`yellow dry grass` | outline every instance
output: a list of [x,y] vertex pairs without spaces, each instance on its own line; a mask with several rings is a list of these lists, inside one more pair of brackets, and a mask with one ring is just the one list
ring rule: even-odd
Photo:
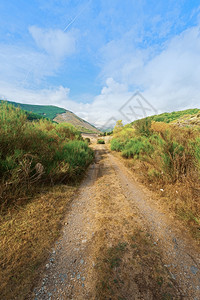
[[54,187],[34,198],[30,202],[23,206],[11,210],[1,218],[0,223],[0,291],[1,299],[25,299],[29,293],[35,281],[39,276],[41,266],[47,258],[50,249],[54,242],[59,236],[63,217],[66,211],[68,205],[77,188],[63,185]]
[[175,298],[177,293],[174,284],[171,280],[167,271],[163,266],[160,255],[155,246],[151,237],[146,230],[142,231],[140,221],[135,210],[126,199],[120,187],[120,182],[117,181],[114,171],[107,168],[106,160],[103,161],[106,174],[98,179],[96,183],[98,186],[98,197],[96,218],[98,231],[96,230],[95,250],[96,262],[95,268],[96,272],[96,299],[103,300],[111,299],[115,300],[122,299],[132,299],[134,294],[135,299],[143,299],[143,296],[150,295],[149,298],[158,299],[168,299]]
[[190,231],[193,237],[200,243],[200,186],[198,180],[194,180],[195,176],[191,176],[190,181],[188,177],[182,182],[171,183],[162,181],[158,179],[150,180],[148,174],[152,169],[152,165],[147,162],[142,162],[138,160],[129,159],[125,159],[118,153],[114,153],[114,155],[124,162],[126,166],[132,170],[138,181],[145,185],[149,190],[153,191],[154,197],[165,209],[175,213],[175,214],[185,225]]
[[170,127],[172,127],[170,124],[162,122],[157,122],[153,121],[151,125],[151,129],[155,132],[159,133],[161,132],[165,132],[165,131],[170,129]]

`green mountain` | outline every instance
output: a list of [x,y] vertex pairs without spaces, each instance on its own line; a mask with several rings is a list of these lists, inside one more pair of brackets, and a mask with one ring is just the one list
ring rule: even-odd
[[8,101],[5,102],[7,102],[15,106],[15,107],[19,107],[22,109],[36,114],[50,119],[53,120],[57,115],[58,114],[65,113],[66,111],[65,109],[54,106],[35,105],[25,104],[24,104]]
[[[59,123],[67,122],[73,125],[79,130],[82,132],[87,133],[100,133],[100,131],[94,126],[88,122],[82,119],[76,115],[72,112],[60,107],[45,105],[37,105],[23,104],[15,102],[9,101],[5,101],[7,102],[26,111],[28,115],[28,118],[31,120],[44,117],[56,122]],[[5,100],[0,100],[3,101]]]

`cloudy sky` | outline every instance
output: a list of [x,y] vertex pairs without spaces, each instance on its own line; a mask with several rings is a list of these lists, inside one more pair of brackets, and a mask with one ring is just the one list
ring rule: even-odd
[[[80,0],[34,0],[30,1],[20,0],[0,0],[0,98],[23,103],[56,105],[72,111],[81,117],[98,126],[117,119],[123,119],[124,123],[146,114],[196,107],[200,108],[200,1],[189,0],[169,1],[159,0]],[[142,95],[134,96],[138,90]]]

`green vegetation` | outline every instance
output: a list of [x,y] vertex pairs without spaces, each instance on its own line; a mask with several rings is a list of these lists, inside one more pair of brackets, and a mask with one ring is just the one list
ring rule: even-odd
[[85,140],[89,145],[91,141],[90,138],[85,138],[84,140]]
[[55,124],[48,120],[42,119],[36,121],[28,122],[26,112],[7,104],[2,104],[0,108],[0,187],[1,185],[0,196],[1,201],[0,206],[6,208],[11,202],[15,202],[21,196],[22,196],[40,182],[47,183],[58,183],[71,181],[75,181],[84,171],[93,158],[93,152],[83,140],[80,134],[72,125],[66,124]]
[[99,134],[99,136],[109,136],[113,134],[113,130],[111,131],[106,131]]
[[28,113],[7,103],[0,104],[0,209],[1,213],[0,224],[0,279],[1,283],[0,290],[1,299],[27,299],[35,279],[38,278],[38,270],[48,257],[52,245],[59,236],[62,222],[67,207],[76,190],[77,184],[89,163],[93,160],[93,151],[88,147],[88,143],[83,140],[79,132],[71,124],[57,124],[37,115]]
[[125,149],[125,145],[124,141],[121,141],[120,138],[113,138],[111,141],[111,150],[114,151],[118,151],[118,152],[123,150]]
[[96,127],[84,120],[77,116],[73,113],[69,111],[59,107],[53,106],[38,105],[22,104],[14,102],[0,100],[0,104],[6,102],[14,106],[14,107],[18,107],[26,112],[28,120],[33,121],[33,120],[44,119],[44,118],[53,121],[57,123],[69,123],[76,127],[76,129],[82,133],[98,133],[100,132]]
[[[146,118],[144,119],[149,121],[149,120],[157,122],[161,122],[168,123],[172,122],[186,116],[190,117],[191,116],[198,114],[200,111],[199,109],[187,109],[187,110],[171,112],[172,113],[164,113],[157,115]],[[135,123],[134,121],[132,124]]]
[[40,115],[30,112],[25,111],[26,117],[27,115],[27,120],[29,121],[33,121],[43,119],[49,119],[47,118],[46,118]]
[[98,139],[97,142],[97,144],[105,144],[105,141],[102,139]]
[[154,149],[151,143],[147,138],[143,137],[139,137],[137,138],[132,138],[126,145],[123,151],[122,152],[122,156],[129,158],[139,157],[141,155],[145,155],[143,154],[150,155],[153,151]]
[[105,136],[109,136],[113,134],[113,129],[112,131],[106,132],[104,134]]
[[[47,118],[51,120],[53,120],[56,116],[57,114],[61,114],[66,112],[66,110],[65,109],[54,106],[35,105],[25,104],[20,104],[20,103],[5,101],[16,107],[22,108],[21,109],[26,111],[31,112],[40,116],[46,117]],[[4,102],[3,99],[2,101]]]
[[[200,207],[199,202],[200,180],[200,132],[198,128],[181,128],[167,122],[155,122],[150,118],[146,118],[125,126],[119,120],[114,129],[113,139],[111,141],[111,150],[121,152],[122,156],[129,159],[129,165],[134,169],[140,170],[139,175],[141,180],[157,190],[162,191],[162,196],[167,197],[168,204],[183,218],[188,221],[191,226],[194,230],[196,236],[200,236],[198,230],[200,223]],[[175,119],[175,117],[183,115],[187,111],[174,113],[167,120]],[[196,113],[197,110],[190,110],[190,112]]]

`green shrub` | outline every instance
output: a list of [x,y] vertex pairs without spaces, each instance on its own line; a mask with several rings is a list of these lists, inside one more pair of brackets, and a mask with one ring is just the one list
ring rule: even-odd
[[106,136],[112,135],[113,133],[113,131],[108,131],[110,132],[106,132]]
[[192,145],[194,148],[195,157],[198,163],[200,164],[200,138],[196,138],[195,142],[193,143],[192,144]]
[[154,149],[152,145],[147,138],[141,137],[137,138],[132,138],[125,146],[123,151],[122,152],[122,156],[129,158],[138,157],[143,154],[148,155],[150,155],[153,151]]
[[138,120],[134,122],[135,133],[138,135],[145,136],[149,137],[150,136],[152,132],[151,127],[151,119],[147,118],[139,120]]
[[5,103],[0,105],[0,194],[1,204],[4,204],[17,198],[21,194],[26,192],[39,182],[51,183],[61,182],[65,182],[70,179],[76,181],[78,177],[82,174],[87,166],[93,160],[93,151],[88,147],[88,143],[84,142],[79,132],[71,124],[55,124],[48,120],[43,119],[31,122],[27,121],[27,114],[21,110]]
[[[63,148],[62,156],[60,157],[59,161],[61,160],[69,165],[69,176],[78,175],[79,175],[84,171],[86,166],[90,163],[93,157],[93,151],[89,148],[87,143],[83,141],[79,141],[75,140],[73,141],[67,142]],[[60,153],[57,154],[60,155]]]
[[98,139],[97,142],[97,144],[105,144],[105,141],[102,139]]
[[162,160],[162,169],[164,174],[167,175],[168,179],[173,182],[178,181],[176,180],[181,180],[189,175],[189,174],[191,170],[194,166],[194,160],[193,151],[191,147],[190,148],[190,144],[186,138],[182,137],[182,141],[178,141],[176,136],[176,138],[169,133],[161,134],[164,141],[161,154]]
[[[195,229],[199,226],[200,204],[199,200],[200,182],[200,130],[198,127],[192,128],[183,127],[176,124],[170,124],[171,120],[175,119],[183,114],[180,112],[158,116],[159,120],[165,122],[169,120],[169,124],[165,123],[152,122],[151,127],[149,121],[145,120],[138,121],[125,126],[113,133],[113,138],[111,141],[111,150],[120,151],[123,156],[132,160],[128,164],[138,175],[138,179],[145,183],[155,191],[162,191],[162,197],[176,213],[187,221],[187,226],[190,226],[195,236],[199,238],[199,232]],[[195,111],[189,113],[196,113],[196,109]]]
[[111,150],[113,151],[117,151],[119,152],[123,150],[125,146],[124,144],[125,143],[119,140],[121,139],[114,138],[111,140]]
[[[122,156],[129,158],[139,159],[148,163],[160,174],[162,174],[163,181],[168,182],[182,181],[185,177],[189,178],[192,171],[194,174],[198,168],[200,172],[200,138],[198,138],[199,134],[198,130],[195,131],[190,129],[181,129],[171,125],[167,126],[167,130],[158,130],[159,126],[155,125],[151,128],[151,117],[133,122],[134,128],[132,128],[132,124],[122,127],[115,133],[111,142],[111,150],[122,152]],[[176,116],[180,113],[175,114]]]
[[91,141],[90,142],[90,138],[85,138],[85,140],[89,145]]

